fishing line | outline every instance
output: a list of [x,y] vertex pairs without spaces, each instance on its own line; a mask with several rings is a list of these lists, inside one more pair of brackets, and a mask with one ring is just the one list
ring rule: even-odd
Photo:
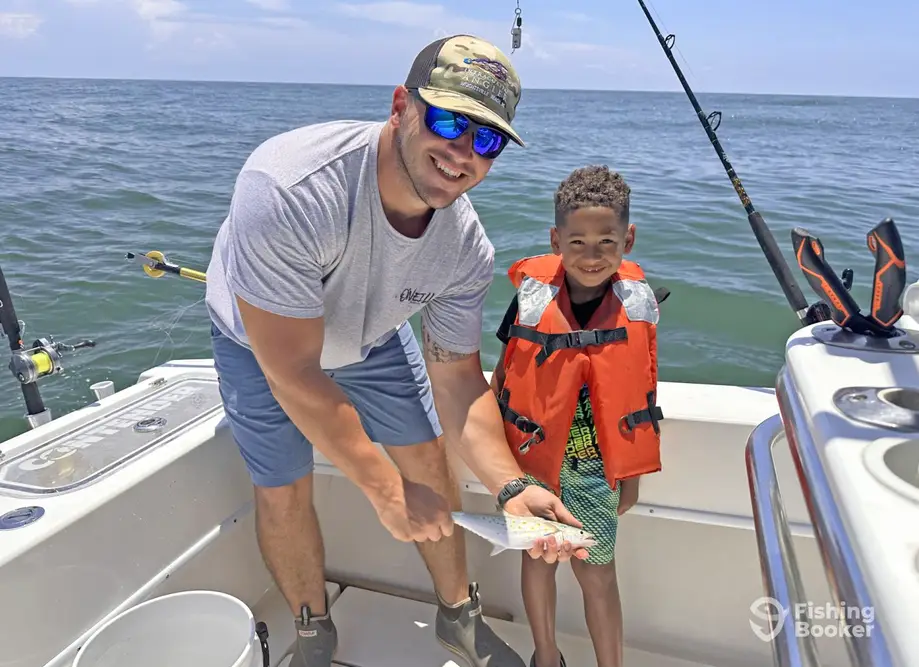
[[[164,323],[158,320],[154,322],[152,328],[163,332],[164,336],[163,340],[159,346],[153,360],[152,364],[154,367],[168,339],[171,345],[171,354],[175,353],[177,347],[184,345],[199,332],[193,330],[190,334],[177,345],[171,334],[185,314],[198,305],[205,301],[205,295],[190,304],[181,306],[172,312],[172,319],[167,320],[163,318],[168,323]],[[163,362],[169,361],[173,358],[171,356]]]
[[[145,274],[156,279],[171,276],[181,277],[194,282],[206,283],[206,272],[193,269],[169,261],[161,251],[154,250],[146,253],[138,253],[130,252],[126,253],[125,258],[140,264]],[[206,296],[202,296],[190,304],[181,306],[174,311],[171,318],[160,318],[154,321],[152,328],[164,332],[164,338],[157,350],[152,364],[155,365],[167,342],[171,344],[172,354],[178,346],[172,336],[172,332],[184,315],[198,305],[205,301]],[[179,345],[184,345],[197,333],[193,330]]]
[[[112,275],[122,270],[116,266],[109,265],[108,270],[102,276],[93,276],[88,273],[87,268],[96,266],[97,262],[85,254],[80,256],[79,276],[92,283],[109,283]],[[55,297],[49,300],[41,300],[41,309],[48,312],[61,301],[71,297],[73,293],[66,290],[54,289]],[[9,287],[9,294],[20,303],[26,303],[30,300],[36,300],[36,293],[21,293]],[[59,286],[63,281],[54,276],[46,283],[53,288]],[[29,271],[32,275],[43,275],[41,271],[33,269]],[[35,285],[35,281],[31,280],[30,284]],[[69,275],[64,278],[73,277]],[[31,269],[27,265],[26,269]]]
[[[665,24],[659,13],[651,2],[651,0],[646,0],[651,10],[655,15],[660,26],[664,28],[664,32],[670,34],[669,29],[668,31]],[[690,72],[691,76],[695,81],[695,76],[690,64],[680,50],[678,46],[674,43],[673,47],[676,51],[686,67]]]

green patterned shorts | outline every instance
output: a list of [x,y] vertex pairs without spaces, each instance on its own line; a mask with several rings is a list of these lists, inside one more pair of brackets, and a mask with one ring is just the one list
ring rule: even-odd
[[[597,545],[588,549],[589,557],[583,562],[601,565],[613,561],[618,524],[619,488],[612,490],[605,477],[602,459],[579,459],[575,466],[570,459],[566,457],[561,468],[561,501],[569,510],[597,540]],[[549,488],[528,474],[529,480],[545,488]]]

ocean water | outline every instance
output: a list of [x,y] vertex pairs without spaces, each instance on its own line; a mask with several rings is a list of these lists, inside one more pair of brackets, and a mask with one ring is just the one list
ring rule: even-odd
[[[226,212],[236,174],[251,150],[267,137],[300,125],[341,118],[382,119],[388,114],[392,87],[138,81],[0,79],[0,260],[28,340],[49,335],[67,343],[90,337],[97,346],[65,356],[65,373],[40,382],[43,399],[57,416],[92,401],[89,383],[109,379],[123,389],[148,367],[173,359],[210,356],[203,284],[171,277],[153,279],[124,257],[126,252],[163,251],[172,262],[205,270],[213,238]],[[535,91],[525,91],[516,124],[529,147],[510,147],[471,197],[496,248],[496,279],[487,303],[482,363],[490,370],[501,347],[493,334],[513,293],[504,271],[517,257],[547,251],[554,188],[573,168],[601,162],[621,171],[632,189],[632,214],[638,230],[634,254],[655,287],[665,285],[672,293],[662,307],[659,341],[660,378],[666,381],[771,386],[783,360],[783,343],[798,324],[752,234],[744,210],[684,93]],[[810,302],[816,300],[793,261],[789,230],[800,225],[821,237],[832,266],[854,270],[853,294],[861,304],[867,304],[874,264],[864,238],[871,227],[889,215],[897,222],[906,246],[909,281],[919,278],[911,259],[919,257],[919,100],[696,94],[705,111],[721,110],[723,117],[718,136],[753,202],[768,223]],[[0,442],[26,429],[23,400],[4,353],[0,353]]]

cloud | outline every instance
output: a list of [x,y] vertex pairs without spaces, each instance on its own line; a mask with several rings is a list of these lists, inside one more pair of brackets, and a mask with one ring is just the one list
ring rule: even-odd
[[[475,19],[457,14],[456,10],[439,4],[426,4],[401,0],[363,3],[340,3],[336,5],[337,12],[352,19],[359,19],[407,28],[430,30],[435,38],[460,33],[472,33],[492,41],[509,55],[510,51],[509,24]],[[613,57],[621,54],[605,45],[581,42],[559,41],[547,38],[546,31],[539,27],[528,26],[524,31],[521,49],[517,52],[522,55],[529,54],[537,60],[546,61],[575,56],[588,57]],[[567,13],[568,20],[580,21],[587,17],[583,14]]]
[[337,5],[337,10],[345,16],[377,22],[408,27],[435,27],[447,21],[456,19],[455,11],[448,13],[443,5],[432,5],[402,1],[391,1],[360,4],[341,3]]
[[142,18],[149,21],[156,21],[165,18],[174,17],[187,11],[187,7],[182,3],[177,0],[133,0],[133,5],[138,14]]
[[[304,18],[291,15],[270,14],[253,16],[223,3],[216,3],[208,7],[190,0],[96,0],[98,7],[117,10],[106,14],[111,22],[128,20],[143,30],[139,47],[149,55],[150,62],[161,68],[181,66],[184,74],[194,67],[203,67],[210,71],[231,67],[230,62],[238,63],[246,52],[257,59],[257,63],[247,65],[248,71],[264,71],[264,65],[284,53],[313,54],[346,42],[348,38],[335,30],[333,26],[315,26]],[[280,10],[287,4],[286,0],[245,0],[264,9]],[[90,5],[94,0],[69,0],[82,5]]]
[[578,12],[560,11],[555,14],[563,20],[579,23],[588,23],[596,20],[587,14]]
[[459,13],[456,8],[437,4],[430,4],[401,0],[361,3],[337,3],[334,10],[339,14],[354,20],[361,20],[410,29],[425,31],[430,37],[437,38],[462,33],[473,34],[500,44],[509,43],[510,38],[508,24],[472,18]]
[[0,13],[0,36],[7,37],[13,39],[25,39],[35,34],[38,30],[44,19],[40,16],[36,14],[24,13]]
[[248,3],[261,9],[268,11],[273,11],[280,12],[290,10],[290,5],[288,0],[247,0]]
[[610,46],[591,43],[562,41],[548,41],[544,46],[559,54],[574,53],[589,55],[594,55],[609,54],[614,51]]
[[288,29],[301,30],[311,27],[311,24],[303,19],[292,17],[262,17],[259,22],[261,25],[283,29]]
[[[167,42],[171,49],[185,47],[198,54],[231,49],[241,44],[252,45],[265,35],[279,30],[292,31],[303,31],[310,26],[305,20],[294,17],[273,16],[254,19],[249,17],[190,11],[188,5],[178,0],[129,0],[137,15],[149,25],[153,38],[148,49],[163,48]],[[286,5],[286,0],[247,0],[252,4],[276,11],[282,10]]]
[[[510,20],[489,16],[476,16],[471,8],[458,11],[443,0],[331,0],[305,6],[290,0],[237,0],[233,3],[197,0],[60,0],[58,13],[31,19],[29,0],[0,14],[0,39],[13,44],[37,30],[55,44],[65,43],[80,56],[71,59],[58,55],[59,65],[32,62],[31,70],[98,73],[119,78],[135,77],[373,83],[402,81],[405,68],[421,46],[437,38],[458,33],[475,34],[494,43],[512,59],[527,85],[545,86],[544,82],[560,75],[573,82],[580,76],[600,80],[629,66],[612,48],[590,43],[592,37],[579,29],[565,28],[558,14],[525,25],[522,48],[511,54]],[[113,51],[126,54],[119,62],[108,64],[106,60]]]
[[[188,6],[178,0],[130,0],[138,16],[149,24],[156,37],[162,40],[181,34],[186,37],[188,42],[200,46],[209,44],[226,46],[233,40],[229,34],[218,33],[222,29],[232,29],[239,36],[279,29],[292,30],[306,29],[310,24],[303,19],[289,16],[270,16],[253,19],[248,17],[189,11]],[[281,11],[287,4],[286,0],[246,0],[252,4],[274,11]]]
[[180,22],[176,20],[187,12],[187,7],[177,0],[131,0],[132,6],[141,19],[147,21],[152,32],[154,43],[166,41],[178,32],[181,27]]
[[[460,13],[448,5],[407,0],[373,0],[366,2],[336,2],[326,9],[339,20],[317,24],[299,16],[272,14],[254,17],[234,14],[230,7],[218,4],[205,11],[196,10],[189,0],[65,0],[76,5],[108,4],[129,7],[147,26],[153,36],[147,48],[162,51],[168,46],[171,55],[163,52],[163,57],[177,56],[177,49],[187,47],[197,52],[243,47],[247,49],[265,48],[283,32],[294,38],[313,39],[320,37],[323,44],[348,43],[359,37],[364,51],[372,51],[387,43],[395,52],[393,58],[407,57],[415,38],[409,39],[408,34],[417,35],[417,43],[457,33],[471,33],[492,41],[510,56],[511,47],[508,22],[474,18]],[[513,55],[525,60],[566,62],[579,61],[583,68],[618,56],[609,47],[578,41],[566,41],[553,31],[531,24],[524,30],[523,47]],[[264,11],[275,13],[288,12],[294,4],[287,0],[243,0],[248,4]],[[407,31],[405,46],[401,48],[392,43],[392,28]],[[561,11],[555,14],[557,18],[581,22],[586,15]],[[378,24],[385,27],[367,27],[367,23]],[[294,46],[285,40],[284,47]]]

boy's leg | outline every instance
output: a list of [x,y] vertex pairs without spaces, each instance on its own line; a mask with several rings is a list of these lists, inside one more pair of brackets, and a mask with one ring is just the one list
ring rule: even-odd
[[[372,352],[365,361],[332,371],[332,376],[355,406],[368,436],[383,446],[406,479],[427,485],[445,498],[456,511],[461,509],[459,489],[450,469],[434,404],[432,391],[420,348],[410,325],[407,321],[389,341]],[[477,588],[468,581],[464,535],[461,529],[437,542],[415,543],[430,574],[440,601],[435,624],[435,635],[445,646],[467,660],[472,667],[523,667],[523,660],[483,621]]]
[[597,545],[589,549],[590,555],[586,560],[571,559],[571,565],[583,594],[585,617],[594,648],[598,667],[621,667],[623,659],[622,636],[623,632],[622,613],[614,557],[618,520],[619,488],[612,490],[605,479],[601,460],[579,460],[573,465],[566,460],[562,470],[562,501],[597,539]]
[[521,589],[524,605],[534,644],[534,652],[531,663],[532,667],[560,667],[560,655],[556,642],[556,619],[557,599],[556,576],[558,563],[548,563],[541,559],[534,559],[527,552],[522,552]]
[[257,539],[263,559],[296,619],[299,639],[290,667],[329,667],[337,644],[337,632],[328,615],[324,573],[324,549],[319,525],[313,505],[312,488],[313,455],[311,446],[276,401],[252,352],[225,337],[216,327],[212,326],[212,346],[226,418],[254,485]]

